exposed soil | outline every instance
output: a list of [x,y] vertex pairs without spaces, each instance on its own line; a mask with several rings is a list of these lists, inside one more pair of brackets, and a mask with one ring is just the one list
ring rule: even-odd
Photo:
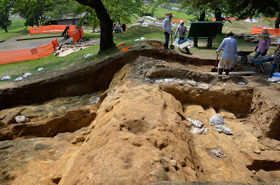
[[[276,184],[280,182],[280,98],[278,86],[267,82],[262,75],[257,73],[249,76],[230,74],[229,76],[210,73],[216,60],[202,59],[162,49],[162,43],[157,41],[149,41],[134,45],[131,51],[119,53],[76,66],[35,77],[30,77],[27,81],[13,82],[0,89],[0,162],[1,169],[0,184],[151,184],[168,184],[175,182],[202,184],[219,184],[253,183],[262,182]],[[209,120],[214,114],[219,114],[224,118],[225,124],[232,133],[217,131],[217,127],[210,124]],[[256,71],[254,66],[239,64],[235,71]],[[30,119],[25,123],[16,123],[15,118],[18,114]],[[201,122],[202,126],[195,125],[192,120]]]

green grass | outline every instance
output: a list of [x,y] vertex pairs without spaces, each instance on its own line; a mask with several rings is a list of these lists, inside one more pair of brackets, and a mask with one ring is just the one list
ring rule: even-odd
[[174,15],[174,19],[187,19],[187,21],[188,21],[195,18],[195,16],[186,14],[186,13],[178,11],[165,9],[166,8],[156,8],[154,12],[154,17],[163,18],[167,17],[164,15],[168,12],[172,12]]
[[24,26],[24,21],[22,20],[16,20],[12,22],[11,26],[8,27],[8,33],[6,33],[4,29],[0,29],[0,41],[2,40],[6,40],[23,35],[25,35],[29,34],[29,30]]

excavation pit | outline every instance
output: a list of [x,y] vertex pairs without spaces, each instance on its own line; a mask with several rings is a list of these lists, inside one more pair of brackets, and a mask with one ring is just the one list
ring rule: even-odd
[[[14,83],[1,91],[1,122],[0,135],[2,139],[0,147],[2,166],[0,182],[23,182],[27,179],[35,184],[53,183],[66,184],[96,184],[104,182],[111,184],[147,184],[159,181],[217,181],[254,183],[261,179],[265,182],[280,181],[279,176],[273,175],[279,173],[278,162],[274,162],[271,170],[268,163],[258,161],[272,161],[279,156],[280,145],[279,130],[279,93],[266,83],[251,76],[246,77],[215,75],[209,73],[212,66],[207,61],[185,57],[178,54],[153,48],[146,42],[144,49],[134,50],[108,58],[73,67],[66,70],[53,72],[52,77],[31,78],[29,82]],[[228,128],[234,133],[230,135],[218,132],[215,127],[210,125],[209,118],[216,114],[222,115]],[[200,133],[190,133],[192,123],[188,120],[199,120],[208,131]],[[13,113],[17,109],[19,114],[30,118],[30,122],[19,124],[13,122]],[[226,157],[221,158],[213,156],[209,149],[221,150]],[[274,148],[265,145],[267,137],[275,143]],[[252,174],[252,171],[265,171],[265,176],[261,173]],[[97,103],[91,104],[96,98],[100,98]],[[256,155],[253,151],[260,151]],[[8,174],[10,178],[4,178]]]

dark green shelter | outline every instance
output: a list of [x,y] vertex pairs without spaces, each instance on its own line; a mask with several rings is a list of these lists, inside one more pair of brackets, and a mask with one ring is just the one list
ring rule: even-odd
[[207,47],[211,48],[212,46],[212,39],[216,37],[216,36],[219,32],[220,31],[222,26],[223,26],[223,22],[221,21],[212,21],[214,22],[206,21],[199,21],[195,22],[191,22],[191,24],[188,36],[189,39],[194,39],[194,47],[198,47],[197,42],[198,44],[198,39],[208,39],[207,43]]

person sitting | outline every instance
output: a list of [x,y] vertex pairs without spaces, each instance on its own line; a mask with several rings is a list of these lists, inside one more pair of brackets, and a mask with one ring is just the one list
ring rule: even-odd
[[121,33],[121,26],[120,22],[118,22],[115,27],[115,29],[114,27],[115,33]]
[[[181,19],[179,26],[178,26],[176,31],[175,34],[174,39],[175,39],[178,33],[179,33],[178,39],[179,37],[179,42],[185,40],[187,29],[188,28],[184,25],[184,21],[182,20]],[[185,49],[188,55],[189,53],[190,55],[190,52],[187,46]]]
[[255,53],[254,58],[260,57],[259,56],[259,55],[264,56],[265,56],[269,47],[271,43],[271,39],[269,38],[269,34],[267,30],[264,30],[260,36],[261,36],[261,37],[255,50],[256,51],[256,55]]
[[277,44],[277,46],[274,52],[274,59],[270,70],[269,77],[270,78],[272,77],[275,70],[278,64],[278,70],[280,73],[280,38]]

